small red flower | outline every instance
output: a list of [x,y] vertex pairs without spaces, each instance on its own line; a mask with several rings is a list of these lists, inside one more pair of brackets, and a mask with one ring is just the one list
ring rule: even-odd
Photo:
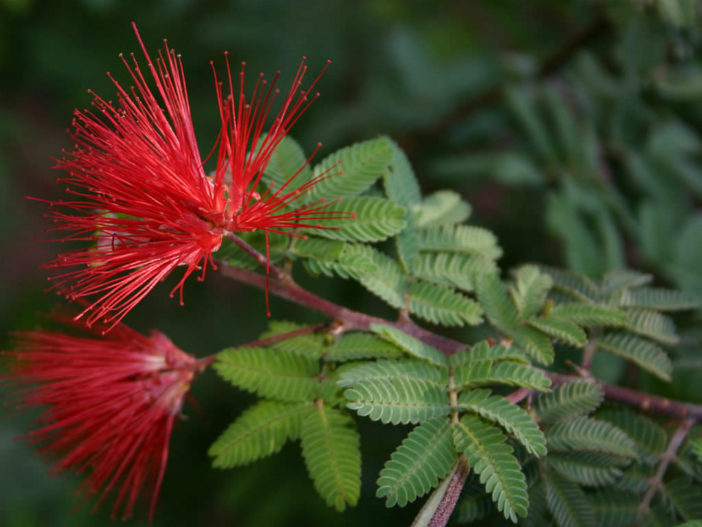
[[[216,85],[222,122],[216,171],[211,178],[205,171],[195,137],[181,59],[167,44],[153,62],[135,28],[146,62],[146,74],[132,53],[130,60],[122,58],[134,85],[127,90],[108,73],[117,90],[116,104],[93,94],[93,110],[75,111],[72,135],[76,147],[56,164],[69,173],[57,180],[65,184],[72,199],[50,202],[49,217],[54,221],[53,231],[70,232],[59,240],[89,242],[88,246],[63,253],[45,267],[57,270],[54,287],[72,300],[90,298],[89,305],[77,318],[85,316],[87,325],[106,321],[108,328],[118,323],[154,286],[181,265],[186,270],[170,295],[179,290],[181,304],[185,279],[199,269],[203,279],[208,263],[214,267],[212,256],[227,233],[261,230],[297,235],[280,229],[321,228],[320,220],[348,217],[345,213],[324,212],[329,203],[322,200],[295,208],[292,203],[330,173],[321,174],[288,193],[286,188],[304,166],[277,190],[257,191],[260,180],[274,150],[318,93],[310,94],[319,76],[307,90],[299,91],[307,67],[303,63],[277,114],[271,110],[278,91],[260,76],[250,99],[245,96],[243,68],[236,97],[227,60],[230,95],[223,99],[221,83]],[[265,128],[270,115],[273,123]]]
[[195,359],[178,348],[164,334],[154,331],[148,338],[123,325],[118,325],[106,336],[75,336],[46,330],[20,334],[16,350],[7,353],[12,373],[4,378],[19,387],[16,402],[23,407],[45,407],[38,420],[39,427],[22,437],[30,442],[42,444],[40,452],[59,459],[51,471],[56,474],[70,469],[89,473],[77,492],[84,496],[100,494],[95,508],[110,494],[115,495],[113,516],[130,517],[142,492],[151,495],[149,516],[152,520],[167,461],[169,441],[175,417],[180,413],[184,397],[199,366]]

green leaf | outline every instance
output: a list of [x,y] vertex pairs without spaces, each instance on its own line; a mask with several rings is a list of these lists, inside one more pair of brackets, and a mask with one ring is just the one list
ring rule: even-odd
[[215,458],[212,465],[216,468],[230,468],[250,463],[278,452],[288,440],[297,439],[300,434],[303,415],[310,409],[309,404],[301,403],[287,403],[271,401],[262,401],[246,410],[243,414],[226,429],[209,449],[209,455]]
[[420,205],[413,207],[416,222],[419,227],[427,227],[448,224],[462,223],[467,220],[471,212],[471,208],[469,204],[463,200],[459,194],[453,191],[447,190],[440,190],[430,195],[423,200]]
[[529,452],[538,456],[546,455],[546,441],[540,429],[527,413],[501,396],[491,396],[489,390],[474,390],[461,393],[458,399],[458,409],[472,411],[489,421],[497,423],[524,445]]
[[627,315],[619,309],[600,305],[580,303],[558,304],[550,311],[550,315],[567,320],[580,326],[620,326],[627,323]]
[[418,230],[414,220],[410,212],[406,211],[404,218],[406,226],[395,238],[395,244],[398,260],[403,268],[408,274],[412,274],[417,265],[420,252],[418,234]]
[[312,202],[324,197],[331,199],[342,197],[346,198],[358,195],[370,187],[377,180],[387,174],[389,164],[393,155],[391,146],[385,138],[379,138],[355,144],[341,149],[324,158],[314,169],[314,175],[318,176],[326,171],[333,174],[341,172],[316,184],[309,194],[308,202]]
[[305,238],[293,238],[287,253],[303,258],[309,258],[326,262],[334,262],[339,260],[346,246],[343,241],[321,239],[316,237],[309,237]]
[[506,437],[495,427],[487,423],[478,417],[470,415],[464,415],[459,422],[453,425],[453,434],[456,451],[463,453],[473,471],[480,476],[480,481],[485,487],[487,493],[491,495],[499,510],[509,519],[516,523],[518,516],[526,516],[528,505],[525,477],[517,460],[513,455],[511,447],[505,443]]
[[545,478],[548,507],[555,519],[559,527],[596,527],[594,515],[586,496],[582,489],[576,484],[552,472]]
[[638,514],[639,496],[635,493],[624,491],[619,491],[612,489],[603,489],[603,490],[590,494],[589,498],[595,517],[595,524],[599,527],[618,527],[636,525],[638,518]]
[[699,307],[699,303],[685,292],[675,290],[659,288],[647,288],[629,289],[625,290],[616,300],[618,304],[624,307],[632,307],[643,308],[661,311],[674,311],[692,309]]
[[668,356],[660,347],[645,339],[630,334],[625,332],[609,332],[598,341],[598,349],[602,350],[621,357],[634,363],[664,380],[670,381],[673,371],[673,366]]
[[652,275],[630,270],[614,270],[606,273],[602,280],[601,293],[601,297],[608,297],[620,292],[625,291],[633,287],[638,287],[649,282],[653,279]]
[[313,481],[316,489],[329,505],[342,512],[347,505],[354,506],[360,496],[361,472],[360,438],[351,418],[338,410],[324,406],[315,406],[303,422],[300,437],[303,457],[309,474]]
[[[311,359],[319,359],[326,351],[325,335],[319,333],[309,333],[284,339],[267,346],[269,353],[288,352],[307,357]],[[271,321],[269,324],[269,329],[260,336],[260,339],[266,339],[291,332],[304,329],[308,326],[287,321]]]
[[419,278],[468,291],[473,291],[477,280],[481,280],[483,275],[496,273],[497,268],[493,260],[481,256],[456,253],[425,253],[420,255],[412,273]]
[[357,197],[334,202],[325,207],[324,212],[329,213],[345,212],[354,214],[354,218],[324,220],[323,229],[315,228],[305,229],[308,233],[329,239],[356,242],[375,242],[384,240],[400,232],[407,225],[404,219],[406,209],[392,201],[377,197]]
[[476,325],[482,323],[482,309],[478,303],[444,286],[421,280],[411,282],[409,289],[409,312],[423,319],[433,323],[448,326],[461,326],[465,324]]
[[553,338],[575,346],[583,346],[587,341],[587,336],[584,330],[566,318],[555,315],[550,315],[546,317],[531,318],[528,322],[529,325],[548,335]]
[[481,487],[476,484],[474,489],[467,486],[463,489],[461,500],[455,510],[453,517],[456,522],[460,524],[471,523],[484,518],[493,513],[496,508],[490,497],[486,495]]
[[597,301],[599,294],[599,287],[591,280],[583,275],[569,271],[557,269],[545,266],[540,266],[541,270],[547,273],[553,279],[553,287],[570,296],[582,302],[591,303]]
[[409,360],[399,361],[386,360],[362,365],[343,372],[339,384],[349,387],[344,394],[348,402],[347,407],[354,410],[361,416],[367,416],[372,420],[379,420],[384,423],[414,423],[449,414],[451,410],[447,393],[447,379],[445,373],[420,360]]
[[432,346],[428,345],[416,338],[398,329],[388,325],[371,323],[369,327],[370,331],[378,335],[382,338],[398,347],[407,353],[415,357],[439,366],[448,366],[448,361],[445,355]]
[[663,501],[671,511],[681,516],[684,520],[688,521],[693,519],[702,518],[702,500],[699,498],[702,494],[702,487],[692,483],[688,478],[679,478],[666,482],[663,488]]
[[462,225],[444,225],[419,229],[419,244],[422,251],[456,252],[480,255],[490,259],[496,259],[501,256],[502,251],[497,244],[497,239],[493,233],[481,227]]
[[514,286],[510,287],[510,293],[514,303],[522,319],[528,319],[536,315],[542,308],[546,300],[546,297],[553,283],[549,275],[539,271],[538,267],[531,265],[526,265],[519,268],[515,273],[515,281]]
[[476,282],[476,294],[485,312],[486,316],[493,325],[502,330],[510,330],[519,326],[519,314],[517,309],[513,302],[507,294],[502,283],[497,275],[486,275]]
[[530,487],[529,492],[529,503],[528,516],[520,521],[520,525],[524,527],[554,527],[555,525],[547,508],[546,495],[546,485],[543,479],[539,479],[535,484]]
[[474,345],[473,349],[463,349],[454,354],[449,357],[451,367],[456,368],[467,365],[487,361],[491,361],[495,363],[503,361],[511,361],[526,365],[530,364],[529,360],[525,354],[515,346],[491,345],[486,341],[482,341]]
[[360,275],[356,278],[367,290],[379,297],[388,304],[393,307],[399,309],[405,307],[405,296],[409,286],[408,277],[402,270],[395,260],[373,249],[369,248],[369,252],[367,254],[375,268],[374,272]]
[[628,409],[620,408],[618,409],[608,409],[598,413],[598,418],[609,422],[625,432],[634,442],[637,448],[640,460],[649,464],[656,464],[663,453],[666,447],[668,440],[665,430],[649,418],[643,415],[637,414]]
[[346,361],[375,358],[378,359],[388,359],[401,357],[402,353],[400,349],[387,341],[365,333],[357,332],[343,334],[334,344],[332,344],[328,349],[325,359],[329,361]]
[[670,318],[656,311],[644,309],[629,309],[627,312],[628,318],[627,329],[633,332],[660,342],[666,344],[676,344],[678,340],[674,323]]
[[454,372],[454,381],[457,387],[464,388],[488,385],[513,385],[541,391],[548,389],[551,383],[549,379],[539,370],[521,364],[510,362],[501,362],[493,364],[490,360],[466,365],[458,368]]
[[284,401],[304,401],[312,399],[315,395],[318,383],[316,377],[320,367],[318,361],[295,353],[278,351],[261,348],[244,348],[228,348],[218,354],[214,367],[220,376],[238,387],[257,394],[262,397],[276,399]]
[[634,442],[621,430],[608,422],[586,417],[577,417],[569,420],[558,422],[550,428],[547,437],[549,450],[579,450],[600,452],[613,454],[629,458],[635,458],[637,454]]
[[384,178],[384,186],[386,194],[390,200],[405,206],[415,204],[421,202],[421,192],[418,183],[408,159],[405,154],[397,144],[389,138],[384,138],[392,148],[392,156],[388,170]]
[[[343,244],[343,242],[335,242],[324,240],[319,240],[328,243],[340,243],[344,246],[337,258],[332,251],[329,253],[328,258],[319,258],[309,259],[304,261],[305,266],[310,273],[316,275],[323,274],[330,277],[336,275],[346,279],[351,278],[358,280],[362,277],[369,276],[373,276],[379,272],[376,262],[376,254],[380,254],[369,246],[358,244]],[[314,238],[310,237],[310,241]]]
[[644,465],[640,463],[634,462],[625,470],[623,472],[622,476],[615,482],[615,486],[620,489],[635,492],[639,494],[643,493],[649,488],[651,479],[654,473],[655,467],[648,465]]
[[598,408],[604,398],[602,390],[596,383],[585,381],[576,381],[555,387],[552,392],[538,395],[534,403],[534,409],[540,420],[545,423],[553,423],[558,421],[570,419],[577,416],[588,414]]
[[378,489],[375,497],[385,498],[387,507],[398,505],[402,507],[428,492],[438,484],[440,480],[447,476],[456,461],[456,454],[454,450],[450,423],[447,418],[439,418],[426,421],[414,428],[395,451],[380,473],[377,481]]
[[689,441],[689,447],[691,451],[695,456],[698,463],[702,463],[702,439],[697,439]]
[[311,179],[312,174],[311,170],[307,162],[307,158],[299,144],[289,136],[285,136],[272,153],[271,157],[265,168],[265,173],[263,178],[264,182],[273,188],[278,189],[283,185],[287,184],[285,188],[285,192],[292,192]]
[[520,324],[518,311],[513,301],[507,294],[503,285],[496,275],[484,275],[476,284],[476,293],[488,319],[492,324],[514,340],[518,346],[539,362],[547,364],[553,361],[553,345],[547,336],[532,328]]
[[588,452],[567,452],[557,453],[549,453],[547,460],[548,467],[557,472],[566,479],[584,486],[604,486],[613,484],[622,474],[621,468],[615,464],[613,465],[609,456],[602,456],[596,453]]

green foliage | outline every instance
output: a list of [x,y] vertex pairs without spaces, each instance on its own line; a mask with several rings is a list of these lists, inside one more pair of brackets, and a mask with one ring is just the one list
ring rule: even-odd
[[329,347],[325,359],[329,361],[346,361],[375,358],[379,359],[388,358],[399,358],[402,354],[400,349],[387,341],[362,332],[355,332],[342,335],[336,342]]
[[636,364],[640,367],[652,373],[665,380],[671,380],[672,370],[672,364],[668,356],[661,348],[649,341],[628,333],[620,332],[612,332],[607,334],[597,342],[598,349],[599,349],[624,358]]
[[446,384],[445,375],[436,370],[422,361],[416,360],[403,360],[401,361],[380,361],[359,366],[342,374],[340,384],[344,386],[351,386],[343,393],[348,401],[347,406],[362,415],[386,423],[416,423],[430,418],[449,414],[450,410],[449,403],[445,388]]
[[463,201],[460,195],[455,192],[448,190],[440,190],[424,198],[421,203],[413,207],[416,223],[418,227],[429,227],[447,224],[451,224],[462,223],[469,218],[471,211],[471,207],[467,202]]
[[321,198],[338,197],[346,198],[356,196],[360,194],[371,186],[377,180],[386,175],[392,154],[392,149],[387,138],[380,138],[366,141],[343,148],[329,155],[314,167],[314,177],[323,174],[336,174],[316,184],[313,189],[306,197],[306,202],[312,202]]
[[288,440],[294,440],[299,437],[303,419],[311,407],[306,403],[288,403],[272,401],[263,401],[249,408],[233,423],[226,429],[209,449],[209,455],[214,457],[213,466],[217,468],[230,468],[250,463],[278,452]]
[[490,361],[484,361],[474,364],[469,364],[455,370],[455,382],[457,386],[462,388],[471,387],[471,388],[488,385],[503,384],[522,387],[540,391],[544,391],[550,387],[551,382],[541,371],[522,364],[505,361],[494,364]]
[[408,306],[410,313],[430,322],[447,326],[461,326],[465,324],[476,325],[482,322],[482,309],[478,303],[444,286],[424,281],[418,280],[411,283],[408,291],[409,301]]
[[453,427],[453,431],[456,450],[464,454],[470,467],[480,476],[480,481],[485,487],[486,492],[490,494],[498,509],[505,517],[516,523],[517,517],[527,515],[528,501],[525,478],[510,446],[505,443],[506,437],[495,427],[475,416],[465,415]]
[[595,516],[590,506],[584,491],[576,484],[554,473],[550,473],[545,479],[546,487],[546,499],[549,510],[559,527],[596,527]]
[[302,452],[305,464],[317,490],[327,503],[342,512],[347,505],[354,506],[357,502],[360,495],[360,479],[361,467],[360,438],[349,416],[337,410],[322,405],[313,407],[302,423],[300,434]]
[[670,510],[681,517],[685,521],[702,518],[702,502],[700,499],[701,486],[695,484],[686,478],[678,478],[666,483],[663,488],[663,501]]
[[552,423],[588,414],[596,409],[603,402],[604,395],[601,389],[596,383],[585,381],[579,381],[561,385],[554,388],[552,392],[538,395],[534,403],[534,409],[540,420],[545,423]]
[[393,344],[414,357],[425,360],[435,365],[442,366],[446,366],[448,362],[445,356],[435,348],[406,333],[391,326],[372,323],[369,329],[387,341]]
[[417,277],[470,292],[474,290],[476,281],[482,280],[484,275],[495,273],[496,267],[493,260],[481,256],[456,253],[424,253],[418,258],[414,271]]
[[218,355],[218,359],[214,366],[216,370],[222,378],[245,390],[257,393],[260,396],[285,401],[304,401],[312,398],[317,388],[317,381],[315,377],[319,371],[318,361],[297,354],[289,351],[274,351],[261,348],[231,348],[223,351]]
[[607,422],[583,416],[564,421],[558,422],[549,429],[548,440],[549,449],[558,450],[567,450],[571,449],[597,452],[610,453],[628,458],[636,458],[636,450],[634,442],[621,430]]
[[392,201],[377,197],[355,197],[332,203],[323,210],[331,214],[341,212],[353,214],[352,218],[324,220],[324,229],[308,229],[308,233],[335,240],[354,242],[375,242],[384,240],[400,232],[406,225],[404,218],[406,210]]
[[547,460],[548,468],[556,472],[567,479],[582,486],[604,486],[613,484],[622,474],[621,465],[629,464],[627,460],[612,458],[612,456],[589,452],[565,452],[561,453],[552,453]]
[[529,319],[538,313],[546,301],[547,295],[553,283],[552,279],[546,274],[540,273],[538,268],[534,266],[529,265],[519,268],[515,273],[515,283],[510,289],[510,293],[514,304],[519,314],[522,319]]
[[648,464],[655,463],[664,452],[667,442],[667,435],[664,429],[649,418],[643,415],[637,414],[627,409],[622,408],[620,409],[608,409],[598,413],[598,418],[605,420],[615,425],[629,436],[636,444],[639,460]]
[[414,428],[393,453],[381,471],[377,483],[378,489],[375,496],[386,499],[386,506],[391,507],[395,505],[403,506],[428,492],[447,476],[455,463],[456,455],[454,451],[450,421],[446,418],[437,418],[426,421]]
[[438,225],[440,226],[422,228],[419,232],[419,243],[421,251],[440,251],[462,253],[482,256],[489,259],[495,259],[501,256],[502,250],[498,247],[496,237],[490,232],[483,228],[461,225]]
[[265,168],[264,181],[273,189],[278,189],[285,184],[285,191],[292,192],[296,190],[313,176],[306,157],[302,148],[292,137],[286,136],[278,145],[273,152],[269,162]]
[[546,455],[546,441],[543,434],[528,414],[522,409],[500,396],[492,396],[490,390],[472,390],[461,394],[458,399],[458,409],[476,413],[486,420],[497,423],[524,445],[529,452],[538,456]]
[[631,525],[635,525],[638,518],[638,512],[639,498],[637,494],[630,492],[609,489],[591,494],[588,497],[595,514],[596,525],[603,527],[619,527]]

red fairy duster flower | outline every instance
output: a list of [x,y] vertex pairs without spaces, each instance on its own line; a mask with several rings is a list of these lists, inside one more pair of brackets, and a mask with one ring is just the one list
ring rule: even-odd
[[168,445],[175,417],[180,413],[184,397],[199,365],[193,357],[180,350],[163,333],[153,332],[148,338],[122,325],[118,325],[106,336],[75,336],[57,332],[41,331],[20,334],[17,349],[8,353],[12,373],[4,379],[19,387],[16,397],[20,407],[45,407],[38,420],[39,427],[22,437],[30,442],[41,444],[40,452],[58,458],[51,472],[58,473],[70,469],[89,473],[77,492],[82,495],[100,494],[96,507],[110,494],[115,495],[113,516],[130,517],[141,493],[150,494],[150,519],[152,519],[168,456]]
[[264,128],[278,91],[272,87],[264,92],[266,81],[260,78],[250,99],[244,95],[242,70],[240,90],[235,98],[230,76],[231,95],[223,101],[220,84],[217,90],[222,121],[217,168],[213,177],[206,175],[195,137],[181,58],[166,45],[153,62],[136,32],[146,60],[145,72],[132,53],[129,59],[121,57],[134,85],[127,89],[109,75],[117,90],[117,102],[108,101],[93,93],[93,110],[75,111],[72,136],[76,144],[74,150],[58,161],[57,167],[69,172],[58,180],[65,184],[71,199],[51,202],[48,216],[55,222],[52,230],[70,232],[59,240],[91,242],[88,246],[62,254],[45,266],[57,270],[54,287],[71,299],[92,298],[84,313],[88,325],[101,321],[114,325],[156,285],[180,265],[186,270],[170,295],[179,290],[181,302],[184,280],[197,269],[203,276],[226,232],[317,227],[322,219],[347,217],[339,213],[324,213],[324,201],[293,208],[291,204],[327,174],[320,175],[292,192],[285,192],[287,183],[275,191],[260,193],[256,190],[273,151],[314,98],[309,89],[298,93],[306,68],[303,62],[288,94],[267,132]]

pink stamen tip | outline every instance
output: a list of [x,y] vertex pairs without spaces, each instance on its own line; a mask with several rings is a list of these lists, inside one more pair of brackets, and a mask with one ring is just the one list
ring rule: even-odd
[[352,218],[356,219],[354,218],[358,217],[356,216],[356,212],[354,210],[352,213]]
[[302,238],[304,240],[308,240],[308,236],[307,235],[303,235]]
[[344,199],[342,197],[338,197],[336,201],[339,202],[340,202]]

